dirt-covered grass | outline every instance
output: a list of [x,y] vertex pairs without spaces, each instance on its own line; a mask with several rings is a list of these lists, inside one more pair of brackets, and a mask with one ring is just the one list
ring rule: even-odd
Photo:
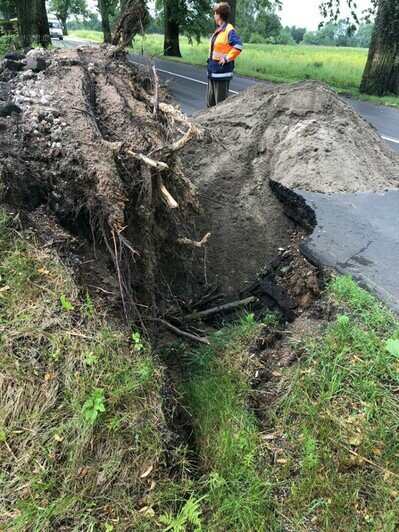
[[[314,46],[308,45],[279,45],[251,44],[245,43],[244,52],[236,62],[236,74],[274,82],[295,82],[303,80],[315,80],[324,82],[339,93],[348,95],[377,104],[398,106],[398,97],[391,95],[379,97],[362,94],[358,90],[367,57],[367,49],[361,48]],[[206,38],[200,43],[189,43],[186,37],[180,36],[180,45],[182,58],[169,57],[166,59],[197,65],[205,68],[208,55],[208,42]],[[136,37],[133,48],[134,52],[138,53],[142,51],[163,58],[163,35],[148,34],[144,39]],[[103,42],[103,37],[101,32],[78,30],[70,32],[70,35],[96,42]]]

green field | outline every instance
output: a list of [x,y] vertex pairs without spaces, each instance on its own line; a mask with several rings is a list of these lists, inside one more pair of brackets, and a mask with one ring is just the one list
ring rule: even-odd
[[[325,82],[338,92],[347,94],[376,103],[394,105],[398,105],[399,99],[393,96],[388,96],[381,98],[361,95],[358,90],[367,57],[367,49],[360,48],[326,47],[300,45],[292,46],[284,45],[244,44],[244,54],[236,61],[236,74],[277,82],[294,82],[307,79]],[[187,38],[181,36],[180,43],[182,58],[168,58],[174,60],[205,67],[208,51],[207,39],[200,43],[189,44]],[[132,49],[138,53],[142,52],[162,57],[163,35],[148,35],[144,39],[137,36]],[[72,31],[70,35],[102,42],[102,34],[97,32],[79,31]]]

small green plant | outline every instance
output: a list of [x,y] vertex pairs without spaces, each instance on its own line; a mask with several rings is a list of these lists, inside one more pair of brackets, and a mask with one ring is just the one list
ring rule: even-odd
[[142,350],[144,346],[142,342],[141,336],[139,332],[136,332],[132,333],[132,339],[134,343],[134,347],[136,351],[140,351]]
[[246,315],[245,319],[246,323],[250,325],[254,324],[255,320],[255,315],[254,313],[250,313]]
[[337,318],[337,322],[340,326],[344,328],[348,326],[350,321],[349,317],[346,315],[339,315]]
[[50,355],[51,359],[57,362],[60,359],[61,351],[59,347],[57,347],[52,351],[51,351]]
[[180,511],[177,516],[173,516],[171,513],[165,514],[160,517],[160,521],[164,524],[167,525],[163,532],[171,531],[174,532],[184,532],[188,529],[187,525],[192,525],[189,529],[196,531],[196,532],[202,530],[201,521],[200,517],[201,513],[200,503],[206,496],[199,498],[195,498],[192,494]]
[[61,295],[60,300],[62,308],[67,311],[72,311],[74,310],[74,306],[72,304],[67,298],[65,295]]
[[90,353],[87,353],[84,359],[84,363],[88,366],[95,366],[98,362],[98,357],[92,352],[88,352]]
[[82,413],[87,421],[90,423],[94,423],[100,414],[105,411],[105,406],[104,404],[105,398],[103,390],[99,388],[94,388],[89,399],[87,399],[83,405],[82,409]]
[[386,345],[386,349],[393,357],[398,358],[399,358],[399,340],[397,339],[388,339]]
[[84,313],[85,317],[88,317],[92,318],[95,314],[95,309],[92,300],[88,291],[86,291],[85,298],[85,311]]

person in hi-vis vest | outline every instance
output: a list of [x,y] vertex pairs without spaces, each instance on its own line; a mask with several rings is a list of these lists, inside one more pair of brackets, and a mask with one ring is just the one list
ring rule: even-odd
[[214,7],[214,19],[217,27],[210,41],[210,49],[208,61],[208,76],[207,99],[207,106],[211,107],[226,99],[228,95],[230,81],[233,77],[234,61],[242,51],[243,45],[234,27],[228,22],[230,7],[227,2],[219,2]]

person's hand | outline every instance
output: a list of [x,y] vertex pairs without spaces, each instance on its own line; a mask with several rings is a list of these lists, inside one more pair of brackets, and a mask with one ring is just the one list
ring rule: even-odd
[[225,58],[221,58],[218,62],[218,64],[222,66],[227,62]]

